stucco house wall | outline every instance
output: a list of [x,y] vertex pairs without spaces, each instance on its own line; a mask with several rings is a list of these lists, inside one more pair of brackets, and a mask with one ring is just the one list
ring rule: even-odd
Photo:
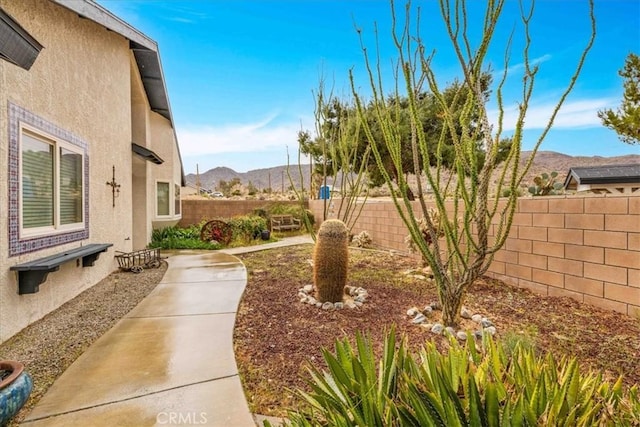
[[[171,121],[150,110],[128,39],[93,20],[82,18],[76,13],[50,0],[0,0],[0,7],[44,46],[33,65],[28,71],[9,62],[0,60],[0,204],[3,208],[0,219],[0,343],[96,283],[116,269],[115,251],[130,252],[134,247],[134,218],[142,211],[138,223],[146,225],[136,243],[143,247],[149,241],[153,216],[145,209],[140,209],[136,202],[141,197],[147,205],[153,205],[156,196],[151,174],[164,174],[179,183],[182,172],[176,140]],[[85,161],[84,172],[85,189],[84,212],[85,230],[73,233],[59,233],[45,242],[29,243],[12,224],[20,214],[20,205],[13,202],[20,191],[20,180],[10,174],[17,174],[15,156],[21,123],[26,123],[39,134],[56,136],[83,148]],[[91,243],[113,243],[106,253],[102,253],[94,266],[84,268],[76,262],[61,264],[59,271],[51,272],[36,294],[18,295],[16,274],[10,267]],[[165,164],[155,165],[132,153],[132,140],[165,153]],[[119,186],[114,200],[111,187],[105,184],[113,179]],[[140,174],[136,167],[143,171],[139,186],[134,187],[134,178]]]

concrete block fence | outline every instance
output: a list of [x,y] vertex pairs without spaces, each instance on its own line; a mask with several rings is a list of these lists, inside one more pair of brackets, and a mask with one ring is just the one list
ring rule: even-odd
[[229,218],[240,215],[246,215],[251,213],[256,209],[261,208],[266,209],[270,206],[275,204],[294,205],[299,205],[298,201],[275,201],[253,200],[243,200],[209,199],[201,200],[193,199],[182,200],[182,217],[178,225],[182,227],[186,227],[193,224],[198,224],[204,219]]
[[[576,196],[551,196],[520,199],[509,236],[505,245],[496,255],[489,271],[490,276],[520,287],[527,288],[542,295],[570,297],[582,302],[634,316],[640,316],[640,196],[580,195]],[[408,233],[392,202],[369,199],[365,204],[361,216],[352,231],[354,235],[366,229],[371,236],[375,245],[382,248],[407,251],[404,241]],[[318,224],[322,221],[323,201],[309,201],[309,208],[315,215]],[[419,213],[418,205],[414,204],[414,212]]]

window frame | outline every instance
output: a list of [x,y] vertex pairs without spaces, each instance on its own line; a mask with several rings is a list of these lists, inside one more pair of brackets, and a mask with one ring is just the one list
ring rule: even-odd
[[[85,177],[85,171],[87,159],[86,152],[83,148],[68,142],[49,133],[21,121],[19,124],[18,139],[18,193],[19,221],[18,228],[20,238],[32,238],[50,236],[84,230],[86,226],[86,197],[87,183]],[[53,224],[48,226],[29,228],[24,228],[23,223],[24,217],[23,194],[23,138],[25,134],[34,139],[52,146],[53,150]],[[70,224],[61,224],[60,185],[61,148],[81,156],[81,170],[82,182],[80,190],[81,200],[81,221]]]
[[[173,192],[171,186],[172,182],[168,180],[156,179],[155,184],[155,217],[159,219],[168,219],[173,217],[171,204],[172,200],[172,196]],[[164,215],[159,215],[159,196],[158,185],[162,183],[163,184],[167,184],[168,193],[167,196],[167,208],[168,214]]]
[[178,184],[174,182],[173,206],[174,212],[174,216],[181,216],[182,211],[181,206],[181,186]]
[[[13,257],[88,239],[90,232],[91,210],[89,205],[91,184],[90,167],[91,161],[89,144],[86,140],[55,123],[11,101],[7,101],[8,109],[8,209],[7,213],[8,221],[7,239],[8,245],[8,256]],[[36,237],[21,237],[19,228],[20,207],[19,200],[20,184],[18,175],[20,170],[19,161],[20,150],[19,137],[19,130],[22,122],[36,129],[38,133],[44,132],[79,148],[84,154],[84,169],[83,173],[84,189],[84,228],[80,230],[64,232]]]
[[[182,211],[181,200],[176,200],[176,195],[180,198],[180,185],[169,179],[155,179],[154,208],[154,220],[159,221],[173,220],[180,219]],[[159,215],[158,210],[158,184],[160,183],[167,184],[169,192],[168,197],[168,215]],[[176,212],[176,202],[179,202],[180,206],[180,212]]]

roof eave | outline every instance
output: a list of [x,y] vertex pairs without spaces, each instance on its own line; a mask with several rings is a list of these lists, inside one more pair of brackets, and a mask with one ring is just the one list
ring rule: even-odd
[[[91,0],[50,0],[55,3],[76,13],[80,16],[89,19],[122,36],[130,41],[130,48],[133,52],[141,75],[151,110],[159,114],[170,122],[173,129],[180,163],[182,185],[186,182],[177,136],[174,124],[157,43],[103,7]],[[141,69],[142,65],[138,58],[143,51],[152,53],[152,55],[146,54],[148,64],[145,70]],[[154,81],[162,84],[153,84]],[[153,79],[147,76],[152,75]]]

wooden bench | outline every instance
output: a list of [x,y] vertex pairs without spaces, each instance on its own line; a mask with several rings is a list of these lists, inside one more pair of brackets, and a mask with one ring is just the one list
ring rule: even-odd
[[93,266],[101,253],[105,251],[114,244],[109,243],[105,244],[91,244],[68,250],[64,252],[10,267],[10,271],[17,271],[18,279],[18,295],[37,293],[41,284],[46,280],[48,273],[58,271],[60,265],[82,258],[82,267],[88,267]]
[[291,215],[272,215],[270,219],[271,227],[271,231],[284,231],[299,230],[301,227],[301,221],[295,218]]

